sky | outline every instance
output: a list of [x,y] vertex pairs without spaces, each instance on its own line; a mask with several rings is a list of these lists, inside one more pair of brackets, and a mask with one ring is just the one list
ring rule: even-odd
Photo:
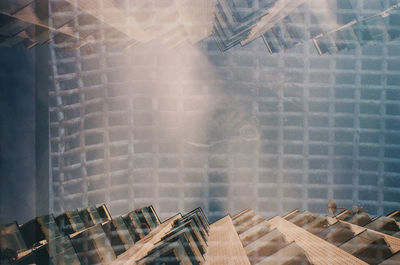
[[11,48],[5,47],[0,47],[0,157],[0,223],[3,223],[17,220],[21,223],[27,221],[34,216],[35,210],[35,153],[34,149],[35,139],[35,63],[34,49],[27,49],[22,45]]

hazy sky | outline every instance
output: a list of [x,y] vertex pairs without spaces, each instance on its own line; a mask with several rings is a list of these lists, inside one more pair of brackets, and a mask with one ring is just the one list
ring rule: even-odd
[[11,48],[1,47],[0,52],[0,160],[0,223],[18,220],[20,224],[33,217],[35,212],[34,204],[35,170],[35,154],[34,150],[35,132],[34,122],[35,116],[35,92],[34,49],[27,49],[22,45]]

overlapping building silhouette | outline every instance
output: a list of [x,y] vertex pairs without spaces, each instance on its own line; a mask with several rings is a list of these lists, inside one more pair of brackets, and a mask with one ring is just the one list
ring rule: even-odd
[[239,264],[248,265],[278,265],[301,264],[328,265],[357,264],[373,264],[392,265],[400,263],[400,212],[394,211],[386,216],[372,217],[361,208],[345,210],[333,217],[299,210],[295,210],[285,215],[266,219],[256,214],[252,209],[247,209],[233,216],[228,215],[213,223],[209,223],[201,208],[197,208],[183,215],[179,213],[161,222],[152,206],[142,208],[112,219],[105,205],[77,210],[66,211],[55,218],[52,214],[38,217],[22,225],[15,223],[0,225],[1,252],[2,264],[43,264],[64,265],[96,264],[100,265],[135,264],[141,265],[162,264],[198,265],[202,264],[225,265]]

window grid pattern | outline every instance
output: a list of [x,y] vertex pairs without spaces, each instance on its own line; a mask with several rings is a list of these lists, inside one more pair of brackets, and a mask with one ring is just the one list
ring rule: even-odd
[[[93,50],[84,49],[64,50],[58,43],[52,42],[55,87],[50,93],[51,141],[54,211],[106,202],[114,215],[144,204],[153,204],[163,219],[178,211],[185,211],[200,205],[212,220],[228,212],[234,213],[246,207],[251,207],[264,216],[282,214],[296,208],[325,213],[328,199],[335,199],[340,206],[349,207],[360,204],[373,214],[385,214],[398,206],[400,196],[400,117],[400,63],[399,42],[386,42],[372,46],[366,46],[335,54],[318,55],[312,43],[306,42],[292,49],[273,55],[269,55],[261,38],[244,47],[235,47],[221,54],[213,40],[205,40],[197,46],[209,61],[208,68],[186,66],[179,80],[170,80],[164,61],[166,55],[141,47],[122,50],[105,45],[104,30],[101,41],[93,46]],[[377,13],[358,1],[358,14]],[[308,9],[305,5],[306,22],[304,27],[312,27]],[[383,8],[389,8],[391,1],[384,1]],[[192,70],[197,72],[195,76],[188,74]]]

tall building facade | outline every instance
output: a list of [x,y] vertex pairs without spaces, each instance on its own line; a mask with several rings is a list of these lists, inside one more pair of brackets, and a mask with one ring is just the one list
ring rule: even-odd
[[[179,42],[186,33],[173,29],[157,36],[157,30],[149,26],[155,38],[136,43],[105,23],[106,13],[95,16],[71,4],[69,9],[57,8],[58,0],[50,0],[50,24],[70,15],[70,26],[77,35],[92,36],[88,45],[77,45],[53,37],[51,43],[54,87],[50,92],[51,169],[51,203],[55,212],[106,202],[114,215],[149,202],[159,209],[161,218],[200,206],[211,220],[250,206],[265,217],[283,213],[295,208],[323,213],[327,199],[336,199],[343,207],[361,203],[373,214],[384,214],[398,206],[400,196],[400,141],[400,103],[400,50],[398,41],[382,38],[379,42],[364,46],[363,39],[338,52],[328,49],[325,54],[318,38],[328,37],[332,41],[331,33],[355,19],[359,22],[394,6],[397,1],[351,1],[351,7],[341,5],[342,1],[327,1],[328,6],[313,5],[313,1],[303,1],[291,9],[302,19],[303,24],[293,23],[303,35],[297,45],[284,44],[279,32],[290,25],[290,20],[285,21],[254,39],[249,38],[255,26],[263,30],[265,13],[256,17],[259,10],[267,13],[273,1],[217,1],[216,18],[232,9],[243,20],[230,25],[236,39],[224,48],[218,40],[215,24],[211,36],[193,45]],[[142,13],[143,21],[157,21],[174,14],[169,8],[162,16],[153,15],[159,4],[149,1],[147,13]],[[397,23],[398,11],[394,10],[389,17],[381,16],[383,23]],[[120,3],[119,10],[135,13],[134,7],[115,0]],[[280,43],[281,51],[274,53],[270,34]],[[332,21],[325,21],[327,10],[337,25],[332,27]],[[314,28],[326,24],[330,26],[319,31]]]

